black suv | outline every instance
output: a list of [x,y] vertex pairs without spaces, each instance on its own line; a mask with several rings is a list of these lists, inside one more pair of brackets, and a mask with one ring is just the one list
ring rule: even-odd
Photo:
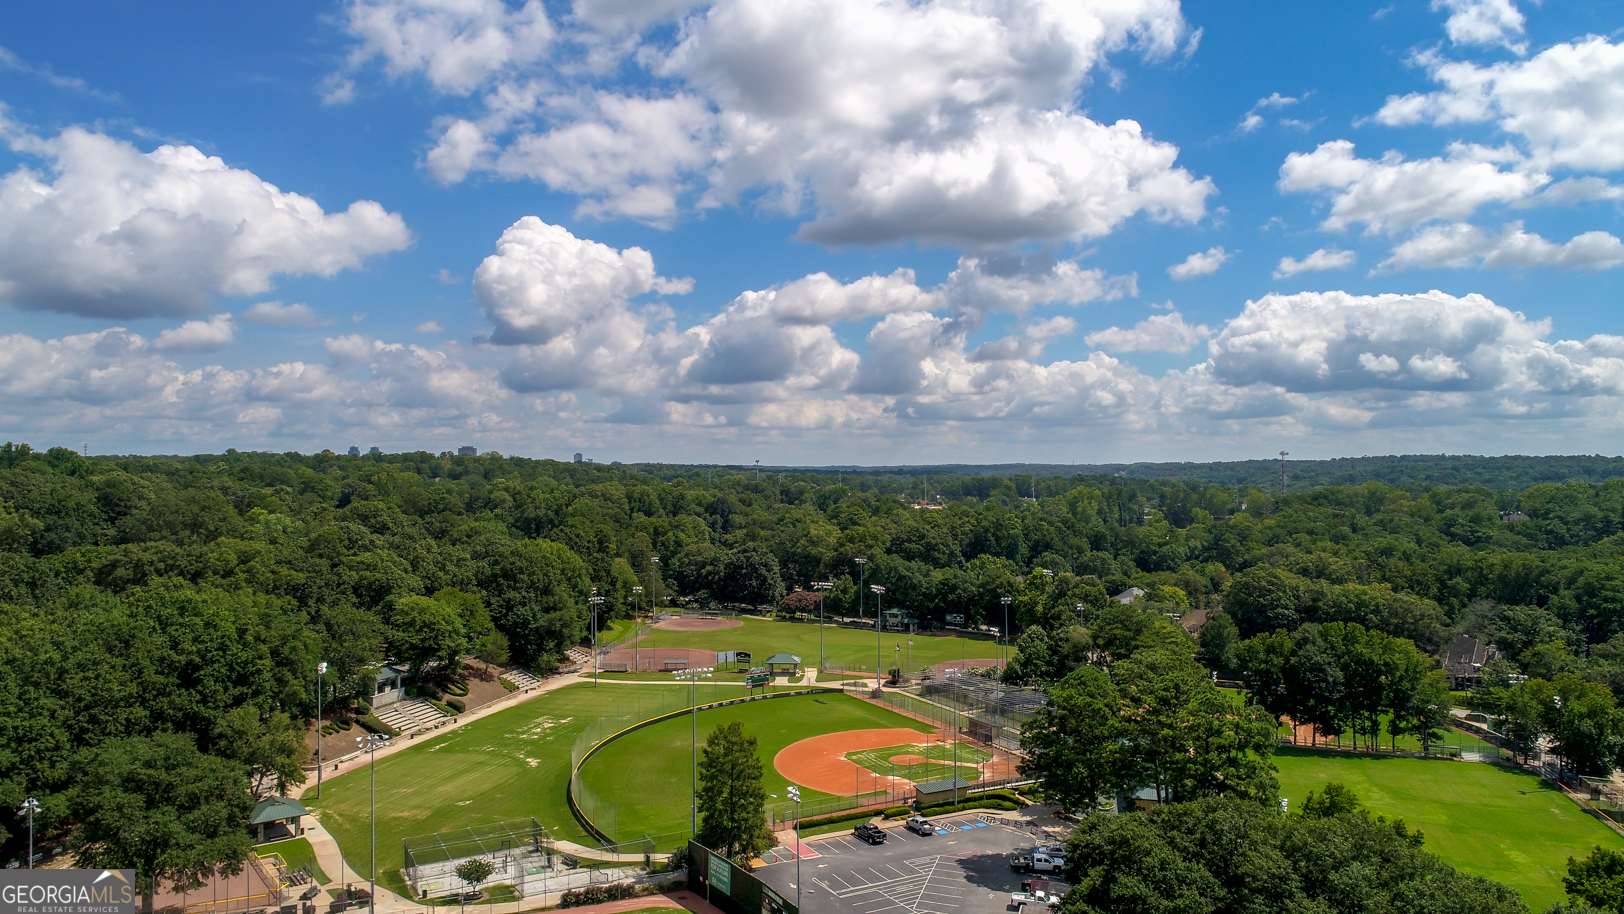
[[886,831],[871,823],[864,823],[856,826],[853,830],[854,836],[872,845],[883,844],[886,840]]

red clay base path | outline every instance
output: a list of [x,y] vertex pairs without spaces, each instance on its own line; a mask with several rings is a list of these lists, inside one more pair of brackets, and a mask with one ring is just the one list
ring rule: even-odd
[[869,749],[920,743],[928,737],[925,733],[907,728],[888,728],[845,731],[804,739],[788,746],[775,755],[773,765],[780,774],[797,784],[831,794],[849,796],[889,789],[893,784],[904,785],[913,783],[903,779],[877,775],[843,758],[844,754]]

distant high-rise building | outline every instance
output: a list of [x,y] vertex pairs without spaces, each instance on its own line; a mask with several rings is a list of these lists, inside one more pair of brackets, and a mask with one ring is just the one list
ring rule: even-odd
[[379,447],[373,446],[369,447],[368,454],[371,455],[381,455],[381,451]]
[[478,456],[478,451],[477,447],[464,445],[457,448],[457,456]]
[[361,455],[358,446],[351,445],[348,450],[348,455],[353,457]]
[[573,455],[573,463],[583,463],[583,454],[578,452]]

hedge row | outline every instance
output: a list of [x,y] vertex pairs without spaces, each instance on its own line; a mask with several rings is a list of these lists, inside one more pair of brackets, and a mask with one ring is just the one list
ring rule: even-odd
[[564,908],[597,904],[637,897],[639,893],[637,885],[629,883],[616,883],[608,885],[597,885],[565,891],[560,900],[560,907]]
[[1002,811],[1015,811],[1021,809],[1021,805],[1005,800],[992,799],[994,800],[976,800],[954,805],[929,807],[925,812],[931,815],[941,816],[969,810],[982,809],[994,809]]
[[800,821],[800,828],[804,829],[846,822],[872,819],[875,814],[873,810],[861,810],[835,814],[827,816],[804,819]]
[[470,690],[468,684],[461,682],[452,682],[447,685],[445,690],[447,694],[458,697],[466,697]]
[[506,677],[499,677],[500,684],[509,692],[514,692],[518,691],[518,686]]
[[430,699],[426,699],[430,705],[443,714],[451,716],[456,713],[452,708],[438,700]]
[[458,714],[463,713],[466,709],[466,704],[461,697],[448,696],[445,700],[445,705],[452,709],[452,711]]
[[364,728],[373,733],[387,736],[392,738],[400,736],[399,731],[380,720],[370,713],[357,717],[356,721]]

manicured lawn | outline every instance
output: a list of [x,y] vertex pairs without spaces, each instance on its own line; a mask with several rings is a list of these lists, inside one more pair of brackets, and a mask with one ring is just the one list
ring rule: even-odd
[[[403,864],[402,838],[533,816],[558,838],[593,845],[570,813],[566,798],[572,749],[580,738],[589,740],[666,711],[688,706],[690,691],[686,685],[603,684],[595,688],[587,683],[554,691],[436,737],[421,739],[376,764],[378,881],[398,891],[404,885],[396,872]],[[365,768],[326,780],[320,801],[311,790],[302,799],[337,841],[351,867],[364,874],[368,867],[369,771]],[[700,703],[738,697],[744,691],[736,687],[699,685]]]
[[1537,777],[1498,765],[1442,760],[1369,757],[1283,748],[1275,755],[1282,793],[1297,810],[1310,790],[1318,792],[1329,781],[1339,782],[1355,792],[1364,806],[1374,813],[1402,820],[1425,833],[1427,848],[1461,870],[1488,877],[1517,888],[1532,911],[1541,911],[1565,897],[1561,882],[1568,856],[1582,857],[1596,845],[1624,850],[1624,839],[1587,815],[1559,791],[1545,787]]
[[256,854],[263,857],[278,853],[283,859],[290,873],[309,864],[317,884],[326,884],[329,880],[317,861],[309,841],[301,837],[258,846],[254,849]]
[[[716,651],[749,650],[757,665],[776,652],[786,652],[799,656],[807,667],[819,665],[819,628],[818,624],[776,621],[740,616],[741,626],[722,630],[689,632],[656,630],[639,643],[639,647],[689,648]],[[880,650],[886,670],[899,661],[912,671],[945,661],[997,657],[998,647],[990,638],[952,635],[887,633],[880,637]],[[831,666],[872,671],[876,664],[876,636],[873,631],[824,625],[823,630],[824,655]],[[911,662],[909,661],[909,638],[913,641]]]
[[[1494,748],[1491,744],[1469,733],[1452,728],[1442,728],[1443,739],[1430,742],[1431,751],[1437,752],[1440,747],[1461,747],[1474,750],[1487,751]],[[1422,747],[1420,739],[1413,735],[1401,735],[1396,740],[1397,751],[1422,752]],[[1384,714],[1380,717],[1382,733],[1378,748],[1382,750],[1394,751],[1394,738],[1386,731],[1391,715]],[[1342,748],[1354,748],[1352,734],[1344,734],[1339,744],[1333,739],[1331,743]],[[1277,735],[1288,739],[1292,734],[1292,726],[1283,723],[1277,729]],[[1307,738],[1299,738],[1299,745],[1306,745]],[[1364,745],[1364,738],[1360,737],[1360,746]],[[1318,741],[1323,744],[1328,741],[1322,738]]]
[[[644,834],[655,836],[687,829],[689,819],[693,723],[685,716],[633,732],[604,748],[582,767],[582,782],[600,798],[601,808],[593,812],[595,822],[619,840],[630,840]],[[928,732],[929,726],[887,709],[836,692],[735,705],[698,713],[696,724],[702,752],[704,737],[719,724],[737,720],[758,740],[770,805],[783,800],[790,782],[772,767],[773,756],[792,743],[817,735],[858,729],[905,728]],[[818,791],[802,789],[806,801],[828,796]]]

